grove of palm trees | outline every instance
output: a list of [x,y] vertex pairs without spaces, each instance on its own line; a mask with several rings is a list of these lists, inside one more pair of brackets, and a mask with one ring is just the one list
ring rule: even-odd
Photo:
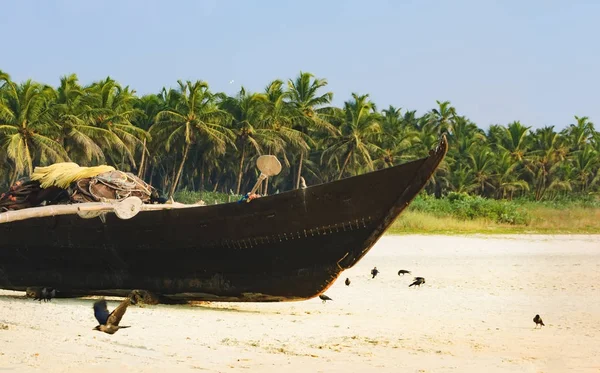
[[20,178],[28,176],[36,166],[71,160],[83,166],[106,164],[135,173],[167,195],[172,195],[179,190],[201,190],[240,194],[249,190],[257,179],[255,160],[260,154],[274,154],[285,164],[281,174],[268,181],[267,194],[297,188],[301,175],[312,185],[387,167],[424,156],[437,144],[440,134],[447,133],[450,145],[448,156],[426,190],[439,197],[455,191],[497,199],[525,198],[540,201],[567,195],[585,196],[596,195],[600,190],[600,134],[587,116],[578,115],[560,131],[552,125],[536,129],[518,121],[490,126],[487,130],[482,129],[453,107],[449,101],[437,101],[431,110],[419,117],[412,111],[393,106],[379,109],[366,93],[353,93],[340,108],[332,105],[333,93],[327,90],[327,81],[304,72],[289,81],[276,80],[267,83],[262,92],[248,92],[243,87],[235,97],[212,91],[205,81],[178,81],[176,88],[163,88],[155,93],[138,97],[134,89],[108,78],[83,86],[74,74],[62,77],[58,88],[32,81],[16,82],[6,73],[0,70],[0,186],[3,190]]

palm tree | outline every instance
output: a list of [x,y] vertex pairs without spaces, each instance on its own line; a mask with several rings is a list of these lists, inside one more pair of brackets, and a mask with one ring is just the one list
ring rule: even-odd
[[[329,122],[324,119],[324,116],[319,109],[330,103],[333,97],[333,92],[327,92],[321,95],[317,95],[317,91],[327,85],[326,79],[317,79],[310,73],[301,72],[294,82],[292,79],[288,81],[288,98],[294,110],[292,119],[295,129],[305,134],[308,134],[317,130],[325,130],[331,133],[336,133],[335,129]],[[299,187],[301,173],[303,160],[305,155],[305,151],[300,151],[300,158],[298,164],[298,168],[295,188]]]
[[328,163],[335,159],[344,159],[337,178],[341,179],[349,164],[351,159],[355,156],[354,164],[366,167],[369,171],[373,169],[373,163],[371,155],[376,153],[380,148],[374,144],[374,141],[381,132],[380,118],[376,111],[373,103],[368,100],[369,94],[361,95],[352,92],[353,100],[345,102],[344,106],[344,110],[339,112],[340,128],[341,135],[331,138],[326,142],[327,146],[323,151],[321,158],[321,163],[325,159],[329,159]]
[[[135,126],[148,132],[154,123],[156,116],[161,110],[165,109],[165,103],[159,95],[153,94],[143,96],[134,102],[134,108],[139,110],[140,114],[136,116],[132,122]],[[148,158],[149,154],[148,145],[148,138],[145,136],[142,144],[141,157],[138,169],[138,177],[142,178],[148,166]]]
[[593,123],[589,121],[589,118],[585,116],[583,117],[573,116],[576,120],[576,124],[570,124],[567,128],[562,131],[562,134],[565,135],[568,140],[570,146],[570,150],[573,151],[581,150],[587,144],[591,141],[593,136],[595,132]]
[[496,185],[497,198],[507,198],[511,199],[516,191],[527,191],[530,189],[528,183],[520,178],[520,173],[518,170],[519,162],[514,159],[510,152],[504,150],[497,159],[496,163],[497,171]]
[[95,140],[105,149],[104,153],[110,157],[114,165],[118,164],[117,156],[121,157],[121,167],[125,166],[125,158],[127,158],[133,168],[137,168],[134,156],[135,148],[143,145],[143,140],[147,135],[146,131],[133,125],[132,121],[137,116],[143,114],[139,109],[134,108],[134,104],[137,99],[134,91],[130,90],[128,86],[124,88],[108,76],[104,81],[95,82],[85,89],[85,103],[88,107],[83,117],[88,124],[105,130],[104,135]]
[[268,129],[257,127],[261,119],[261,110],[267,99],[264,94],[252,93],[254,94],[247,93],[243,86],[236,97],[228,97],[223,100],[220,107],[232,116],[231,126],[236,139],[236,144],[241,150],[237,179],[236,194],[240,194],[243,171],[247,153],[248,146],[259,155],[262,148],[261,143],[274,140],[268,138],[270,134]]
[[9,84],[11,81],[9,74],[4,72],[5,71],[0,70],[0,89]]
[[401,112],[401,108],[397,108],[391,105],[386,109],[382,109],[382,129],[386,132],[393,133],[400,130],[404,126],[403,119]]
[[435,123],[435,127],[438,134],[445,133],[453,133],[454,118],[456,115],[456,109],[452,107],[450,101],[445,101],[441,102],[436,100],[438,107],[431,110],[429,117]]
[[50,104],[54,93],[51,87],[40,85],[29,80],[22,84],[11,82],[5,74],[2,78],[4,82],[2,90],[3,97],[0,101],[0,136],[4,141],[3,146],[14,167],[11,185],[18,176],[24,173],[31,174],[33,170],[33,163],[45,164],[51,161],[63,161],[68,159],[68,155],[61,145],[57,140],[58,134],[58,128],[52,121],[50,113]]
[[557,171],[561,162],[565,161],[568,152],[568,148],[565,144],[564,137],[554,131],[554,126],[547,126],[537,130],[532,137],[532,150],[526,160],[526,164],[527,168],[533,176],[534,196],[535,200],[541,200],[549,187],[555,180]]
[[494,154],[488,146],[481,146],[483,147],[476,148],[468,155],[469,165],[473,173],[473,178],[477,185],[479,190],[479,194],[483,196],[486,194],[486,189],[491,189],[494,187],[492,182],[494,177],[495,159]]
[[401,114],[401,109],[390,105],[388,109],[382,110],[381,127],[381,135],[377,142],[380,144],[380,155],[375,162],[376,167],[381,168],[394,166],[399,161],[406,161],[414,158],[414,152],[412,152],[418,141],[418,133],[407,126]]
[[227,144],[232,144],[233,132],[224,126],[230,118],[229,114],[219,108],[216,103],[215,95],[210,92],[208,84],[202,81],[196,81],[195,83],[178,81],[179,88],[175,95],[177,99],[175,107],[163,110],[157,114],[155,123],[150,130],[152,136],[164,142],[164,148],[168,151],[175,145],[181,146],[183,151],[180,165],[171,185],[169,196],[173,196],[181,177],[184,166],[187,160],[190,147],[202,140],[212,143],[218,154],[224,154]]
[[454,192],[461,193],[469,193],[478,188],[479,184],[475,177],[473,170],[469,166],[465,164],[460,164],[454,169],[453,169],[449,176],[449,181],[450,187]]
[[82,164],[90,163],[94,159],[99,162],[104,159],[104,153],[99,144],[106,143],[112,143],[120,141],[117,136],[104,128],[98,127],[85,120],[85,115],[90,109],[85,102],[85,92],[79,84],[77,76],[74,74],[61,77],[59,86],[56,93],[57,96],[52,108],[52,113],[53,119],[61,129],[60,141],[72,160]]
[[275,155],[281,155],[284,161],[285,165],[289,167],[290,163],[285,150],[303,154],[307,152],[309,148],[308,142],[311,138],[293,126],[294,112],[292,105],[286,101],[288,95],[283,91],[283,82],[279,80],[274,80],[266,86],[264,93],[266,100],[263,107],[261,117],[261,127],[265,128],[269,128],[277,132],[285,144],[286,149],[276,153],[274,148],[266,147],[270,154],[275,152]]
[[600,162],[600,155],[593,149],[591,145],[586,145],[580,150],[574,152],[572,158],[572,165],[574,169],[574,172],[580,192],[587,193],[589,188],[596,182],[595,173],[596,168]]
[[514,121],[505,128],[503,128],[503,133],[499,144],[497,144],[500,148],[505,150],[511,154],[511,157],[516,160],[522,162],[528,149],[529,141],[528,136],[530,127],[523,126],[519,121]]
[[451,148],[453,152],[465,160],[472,153],[472,149],[477,146],[481,146],[485,144],[487,140],[483,131],[477,127],[477,125],[463,116],[454,116],[453,123],[453,132],[448,136],[450,141],[455,145]]

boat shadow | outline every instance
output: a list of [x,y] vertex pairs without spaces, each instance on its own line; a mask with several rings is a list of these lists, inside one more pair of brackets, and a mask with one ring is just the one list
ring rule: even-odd
[[234,307],[222,306],[217,305],[203,302],[190,302],[189,305],[193,308],[199,308],[205,310],[212,311],[227,312],[236,313],[259,314],[276,314],[281,313],[278,311],[266,310],[246,309]]
[[[216,304],[209,302],[186,302],[188,303],[176,304],[160,304],[156,305],[140,303],[138,306],[151,308],[157,306],[169,308],[173,307],[175,308],[186,307],[197,308],[202,310],[234,313],[257,314],[270,314],[274,315],[279,314],[283,314],[283,312],[276,310],[267,310],[247,309]],[[109,301],[119,301],[121,297],[76,297],[60,298],[58,297],[53,299],[49,302],[57,303],[55,302],[62,303],[65,301],[72,304],[86,304],[92,302],[97,299],[103,298]],[[26,302],[34,304],[39,303],[44,303],[27,296],[24,292],[13,292],[8,294],[4,293],[5,294],[0,293],[0,300],[13,300]]]

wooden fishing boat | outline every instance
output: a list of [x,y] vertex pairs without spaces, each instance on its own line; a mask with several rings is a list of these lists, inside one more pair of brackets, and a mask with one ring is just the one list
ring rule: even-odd
[[156,295],[161,302],[180,301],[246,301],[255,302],[303,300],[317,296],[326,290],[343,271],[355,265],[373,246],[391,224],[428,182],[447,152],[447,141],[443,136],[438,146],[431,150],[428,157],[385,169],[332,182],[255,199],[248,203],[233,203],[205,206],[150,205],[124,219],[111,211],[95,218],[82,218],[82,210],[94,210],[94,204],[82,204],[79,208],[80,213],[66,212],[73,205],[35,207],[40,213],[25,219],[11,219],[8,212],[0,214],[0,288],[21,291],[31,287],[54,287],[60,296],[71,297],[96,295],[124,296],[136,288]]

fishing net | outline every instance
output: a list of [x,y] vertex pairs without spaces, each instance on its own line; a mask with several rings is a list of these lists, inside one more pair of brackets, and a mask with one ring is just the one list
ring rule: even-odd
[[133,174],[116,170],[110,166],[83,167],[71,162],[64,162],[45,167],[36,167],[30,179],[19,180],[7,192],[0,195],[0,212],[11,210],[15,210],[52,204],[60,204],[90,202],[119,201],[132,196],[138,197],[145,203],[152,203],[158,196],[157,190]]
[[145,203],[149,203],[154,190],[155,189],[134,175],[133,174],[114,170],[91,177],[81,179],[76,181],[72,187],[71,202],[100,202],[108,200],[121,200],[133,196],[139,197]]
[[39,181],[23,179],[16,182],[15,185],[11,186],[7,192],[0,194],[0,212],[11,210],[17,210],[44,205],[66,203],[70,200],[68,191],[54,186],[46,188],[41,188]]

